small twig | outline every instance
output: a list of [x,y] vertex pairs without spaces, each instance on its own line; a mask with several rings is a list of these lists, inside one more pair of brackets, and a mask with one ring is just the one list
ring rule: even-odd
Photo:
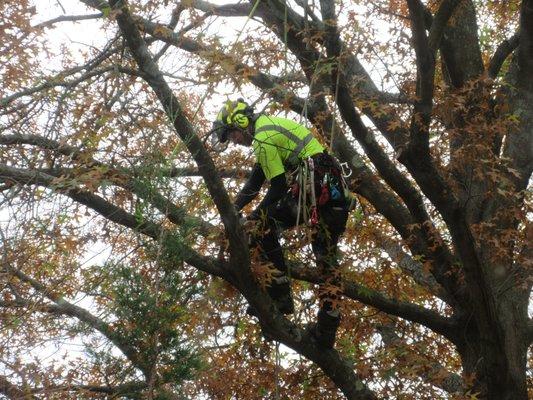
[[71,15],[67,16],[67,15],[62,16],[46,21],[40,23],[32,27],[34,28],[43,28],[48,27],[56,23],[61,22],[74,22],[83,20],[96,19],[103,17],[103,13],[96,13],[98,14],[80,15]]

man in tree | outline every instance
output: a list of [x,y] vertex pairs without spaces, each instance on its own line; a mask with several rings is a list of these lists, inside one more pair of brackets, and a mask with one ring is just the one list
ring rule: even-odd
[[[271,183],[265,196],[257,207],[246,219],[257,223],[257,228],[252,234],[252,243],[275,267],[272,281],[267,290],[280,311],[285,314],[292,314],[294,309],[287,269],[278,237],[279,230],[290,228],[308,219],[313,229],[312,246],[324,283],[320,288],[320,307],[316,324],[310,325],[309,329],[319,343],[328,348],[333,346],[340,319],[337,294],[329,289],[339,285],[337,252],[337,245],[340,235],[344,232],[348,213],[341,169],[337,161],[326,152],[322,146],[305,127],[287,119],[254,113],[252,109],[243,99],[227,102],[218,114],[213,127],[220,142],[230,142],[245,146],[253,146],[256,162],[249,178],[235,200],[235,207],[239,211],[256,197],[266,179]],[[286,173],[291,176],[291,186],[287,184]],[[254,314],[255,310],[249,309],[250,314]]]

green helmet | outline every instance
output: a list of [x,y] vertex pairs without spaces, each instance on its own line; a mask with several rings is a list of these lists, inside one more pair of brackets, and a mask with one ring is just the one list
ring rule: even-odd
[[228,100],[221,109],[217,115],[216,119],[213,124],[212,131],[216,133],[218,140],[222,143],[227,141],[229,132],[233,129],[246,129],[250,124],[250,120],[253,114],[253,108],[248,105],[241,97],[236,101],[232,101]]

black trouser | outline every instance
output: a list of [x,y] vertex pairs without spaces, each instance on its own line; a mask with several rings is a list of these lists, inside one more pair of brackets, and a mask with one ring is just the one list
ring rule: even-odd
[[[324,282],[319,289],[320,308],[324,311],[329,311],[336,309],[335,305],[339,300],[338,290],[327,290],[333,286],[340,287],[340,272],[338,268],[338,243],[340,236],[345,230],[348,213],[345,200],[340,201],[331,201],[322,206],[318,206],[318,224],[313,228],[312,241],[312,247],[315,258]],[[297,200],[289,193],[277,203],[270,206],[264,211],[259,219],[259,227],[257,231],[252,237],[252,245],[256,244],[269,261],[273,263],[276,268],[285,273],[288,271],[283,255],[282,249],[279,243],[278,232],[295,226],[297,221]],[[300,223],[306,223],[301,216]]]

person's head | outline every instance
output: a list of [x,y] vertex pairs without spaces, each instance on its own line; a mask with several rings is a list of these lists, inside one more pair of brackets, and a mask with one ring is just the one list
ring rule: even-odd
[[253,110],[243,99],[239,99],[236,101],[227,101],[218,114],[215,121],[214,121],[212,130],[216,133],[219,143],[226,143],[228,140],[236,144],[247,146],[252,144],[253,137],[251,133],[251,129]]

